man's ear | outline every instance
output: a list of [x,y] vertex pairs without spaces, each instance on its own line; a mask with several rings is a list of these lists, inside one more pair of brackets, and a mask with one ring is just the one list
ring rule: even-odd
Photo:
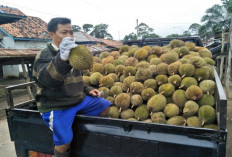
[[53,39],[54,33],[53,32],[49,32],[49,37],[50,35],[51,39]]

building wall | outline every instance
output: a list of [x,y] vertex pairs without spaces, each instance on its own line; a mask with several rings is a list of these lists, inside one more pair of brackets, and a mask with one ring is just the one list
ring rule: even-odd
[[0,43],[0,47],[3,48],[14,48],[15,47],[15,43],[13,39],[7,36],[3,36],[3,38]]
[[6,78],[10,76],[17,77],[19,77],[19,65],[4,65],[2,66],[3,70],[3,77]]
[[[33,49],[35,48],[42,49],[46,47],[47,41],[35,41],[29,40],[22,41],[16,40],[16,41],[11,37],[8,36],[0,30],[0,34],[3,39],[0,42],[0,48],[20,49]],[[1,67],[0,66],[3,76],[0,76],[2,78],[10,76],[19,77],[19,73],[22,72],[22,68],[21,65],[5,65]]]

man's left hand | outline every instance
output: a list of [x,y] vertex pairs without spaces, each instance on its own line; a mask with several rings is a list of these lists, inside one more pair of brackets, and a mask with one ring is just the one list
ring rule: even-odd
[[90,91],[89,94],[89,95],[94,96],[100,97],[100,92],[96,89],[94,89]]

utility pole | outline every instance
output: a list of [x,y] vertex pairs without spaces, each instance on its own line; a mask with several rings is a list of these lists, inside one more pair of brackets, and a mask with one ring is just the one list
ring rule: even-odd
[[136,19],[136,26],[137,38],[138,40],[138,19]]
[[120,42],[120,31],[118,31],[119,40]]

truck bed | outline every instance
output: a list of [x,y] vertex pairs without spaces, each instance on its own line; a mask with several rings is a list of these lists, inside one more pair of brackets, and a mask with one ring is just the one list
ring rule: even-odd
[[[142,157],[146,156],[165,157],[173,156],[184,157],[188,156],[189,157],[195,156],[202,157],[210,156],[215,157],[224,157],[226,153],[226,139],[227,135],[226,126],[226,116],[227,100],[220,81],[215,70],[215,79],[217,87],[215,91],[216,108],[218,125],[218,130],[202,128],[175,126],[163,124],[148,123],[118,119],[86,116],[80,115],[76,115],[73,125],[74,138],[71,147],[72,156],[95,157],[106,157],[110,156],[121,157]],[[52,133],[44,123],[33,101],[28,102],[6,108],[6,112],[11,139],[15,144],[16,152],[18,157],[28,157],[28,150],[46,153],[53,154],[53,144]],[[8,90],[12,89],[17,87],[9,87]]]

